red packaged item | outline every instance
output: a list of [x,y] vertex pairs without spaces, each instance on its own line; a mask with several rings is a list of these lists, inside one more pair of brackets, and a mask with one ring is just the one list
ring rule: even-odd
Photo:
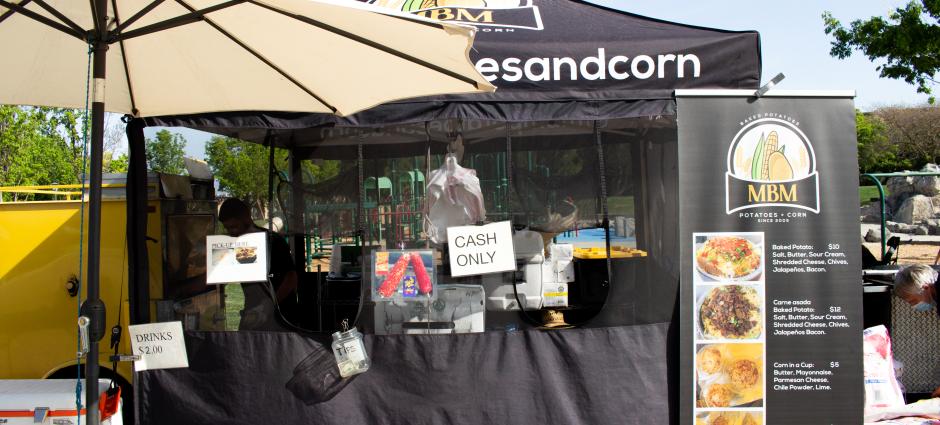
[[407,253],[403,253],[395,263],[392,269],[380,286],[377,291],[382,297],[389,298],[395,293],[407,269],[411,254]]
[[429,275],[428,275],[423,262],[422,256],[418,253],[412,255],[411,260],[417,281],[420,294],[425,295],[429,294],[432,290],[432,284]]

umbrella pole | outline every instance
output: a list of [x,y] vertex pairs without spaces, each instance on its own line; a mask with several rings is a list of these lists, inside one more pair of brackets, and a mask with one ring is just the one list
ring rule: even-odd
[[98,407],[99,391],[98,381],[99,375],[99,342],[104,334],[106,319],[105,305],[100,298],[99,283],[102,185],[102,165],[105,100],[106,53],[108,49],[107,41],[107,0],[94,0],[97,34],[93,43],[93,77],[94,85],[92,109],[91,132],[92,140],[90,170],[88,242],[87,295],[81,309],[81,314],[91,319],[89,327],[90,344],[85,366],[86,378],[85,393],[86,424],[91,425],[99,424],[99,411]]

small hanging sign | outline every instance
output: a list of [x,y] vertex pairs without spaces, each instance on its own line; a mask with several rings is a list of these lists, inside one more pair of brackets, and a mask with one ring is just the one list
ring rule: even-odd
[[472,275],[476,275],[515,270],[516,266],[512,237],[511,225],[509,221],[504,221],[480,226],[465,226],[451,227],[447,228],[451,276],[455,277]]
[[267,280],[268,269],[266,235],[263,231],[235,237],[220,235],[211,235],[206,237],[207,279],[207,284],[250,282],[263,281]]
[[188,368],[188,361],[181,321],[159,323],[135,325],[128,326],[132,351],[134,355],[138,355],[141,358],[133,363],[136,371],[177,368]]

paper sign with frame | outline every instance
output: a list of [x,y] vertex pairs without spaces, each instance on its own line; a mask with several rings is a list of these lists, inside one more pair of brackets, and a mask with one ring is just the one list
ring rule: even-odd
[[266,281],[268,276],[269,261],[266,232],[257,232],[235,237],[220,235],[208,235],[206,240],[207,270],[207,284],[214,284],[248,282]]

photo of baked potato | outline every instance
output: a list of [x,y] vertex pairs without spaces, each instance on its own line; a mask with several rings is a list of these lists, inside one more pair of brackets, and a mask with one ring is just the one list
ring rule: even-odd
[[254,263],[257,259],[257,247],[239,247],[235,249],[235,258],[238,263],[243,264],[247,264]]
[[762,253],[760,247],[753,241],[743,236],[725,235],[715,235],[707,238],[701,243],[696,245],[695,256],[695,265],[697,270],[711,280],[722,281],[754,280],[760,275],[762,267]]
[[709,288],[701,299],[698,308],[698,324],[701,335],[707,339],[756,339],[761,335],[762,329],[761,307],[763,303],[755,287],[744,285],[723,285]]

